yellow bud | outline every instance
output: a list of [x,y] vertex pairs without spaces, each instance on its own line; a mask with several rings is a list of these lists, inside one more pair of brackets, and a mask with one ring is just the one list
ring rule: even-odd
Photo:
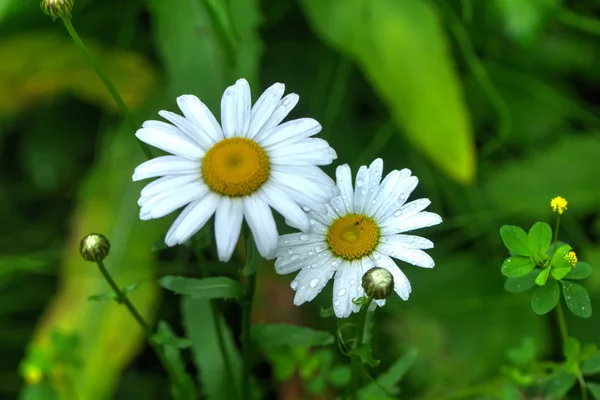
[[565,210],[567,210],[567,205],[568,203],[566,199],[560,196],[557,196],[551,200],[550,204],[554,212],[558,212],[560,216],[561,215],[562,215]]
[[569,263],[573,268],[577,263],[578,261],[578,259],[575,252],[573,251],[569,251],[564,257]]

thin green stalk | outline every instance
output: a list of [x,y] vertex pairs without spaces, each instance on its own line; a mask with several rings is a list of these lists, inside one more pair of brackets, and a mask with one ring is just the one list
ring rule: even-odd
[[557,15],[557,19],[562,23],[575,29],[592,34],[596,35],[600,35],[600,20],[584,15],[573,12],[565,8],[561,8],[559,13]]
[[[560,301],[560,299],[556,307],[556,311],[558,322],[559,328],[563,342],[564,344],[569,336],[565,317],[564,310]],[[585,382],[581,373],[582,372],[578,372],[577,377],[578,382],[582,395],[582,400],[587,400],[587,391],[586,387]]]
[[[121,96],[112,82],[101,68],[96,60],[87,48],[79,36],[71,22],[70,17],[61,17],[66,29],[77,46],[83,54],[102,81],[113,98],[119,109],[129,124],[133,131],[137,130],[137,126],[133,120]],[[145,143],[138,141],[144,154],[149,159],[153,158],[149,146]]]
[[104,265],[103,261],[97,261],[97,264],[101,273],[117,297],[117,301],[125,306],[143,330],[150,345],[153,349],[165,369],[171,377],[177,376],[170,366],[160,348],[152,338],[154,332],[141,315],[137,309],[116,283]]
[[555,224],[554,237],[554,243],[556,244],[558,240],[558,235],[560,224],[560,214],[557,214],[556,225]]
[[251,319],[251,315],[253,300],[256,284],[256,273],[249,275],[245,295],[242,304],[242,341],[243,363],[243,373],[242,394],[248,396],[250,392],[251,359],[251,341],[250,337]]

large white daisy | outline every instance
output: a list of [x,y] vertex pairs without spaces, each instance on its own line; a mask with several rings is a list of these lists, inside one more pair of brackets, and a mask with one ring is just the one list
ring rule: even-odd
[[277,246],[278,234],[270,206],[284,216],[287,224],[301,230],[310,229],[309,219],[303,208],[325,210],[324,205],[337,191],[335,184],[318,166],[329,164],[338,156],[325,140],[311,137],[321,131],[320,123],[310,118],[303,118],[280,123],[300,100],[297,94],[289,94],[282,98],[285,86],[277,82],[264,92],[252,107],[250,89],[246,80],[240,79],[223,93],[221,104],[221,126],[209,109],[195,95],[178,96],[177,103],[184,116],[166,111],[158,113],[170,123],[147,120],[135,134],[141,141],[172,154],[155,158],[138,166],[133,175],[134,181],[150,178],[162,177],[144,186],[138,203],[141,207],[140,218],[144,220],[162,217],[185,206],[168,231],[165,242],[169,246],[183,243],[198,231],[215,213],[215,234],[219,260],[229,261],[239,237],[242,222],[245,218],[252,232],[260,254],[271,259]]
[[[402,233],[442,223],[441,217],[434,213],[423,211],[431,202],[427,199],[420,199],[405,203],[419,181],[408,169],[391,171],[381,182],[384,161],[377,159],[368,167],[360,166],[353,191],[351,172],[348,164],[337,167],[336,176],[340,195],[331,199],[325,212],[314,210],[309,211],[311,227],[307,232],[281,235],[276,255],[275,269],[280,274],[286,274],[301,270],[291,284],[291,288],[296,291],[294,304],[299,305],[312,300],[320,293],[330,279],[334,276],[333,297],[333,308],[337,317],[344,318],[361,308],[352,302],[365,294],[360,282],[364,273],[375,267],[385,268],[393,277],[395,291],[403,300],[407,300],[411,291],[411,286],[407,278],[392,258],[425,268],[434,268],[434,260],[421,249],[433,249],[433,243],[428,239]],[[383,305],[386,300],[376,300],[378,305]]]

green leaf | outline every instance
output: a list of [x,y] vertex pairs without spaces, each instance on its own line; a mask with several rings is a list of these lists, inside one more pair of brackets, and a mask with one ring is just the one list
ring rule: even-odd
[[240,275],[245,276],[256,274],[260,266],[261,258],[257,248],[254,240],[251,234],[249,234],[246,240],[246,254],[247,260],[242,270],[240,270]]
[[553,280],[549,280],[546,285],[538,287],[534,290],[531,301],[531,306],[534,312],[540,315],[546,314],[550,311],[555,308],[559,300],[560,292],[557,281]]
[[589,343],[585,345],[584,345],[582,349],[579,357],[580,361],[585,361],[592,358],[593,357],[598,353],[598,348],[596,344],[594,343]]
[[581,350],[581,344],[576,338],[572,337],[567,337],[563,344],[563,354],[566,359],[571,359],[578,360]]
[[187,278],[176,276],[165,276],[159,280],[159,284],[164,288],[179,294],[196,298],[214,299],[225,298],[240,299],[242,294],[242,289],[240,284],[236,281],[227,277],[212,277],[200,279]]
[[553,256],[551,260],[551,274],[556,280],[560,280],[564,277],[570,272],[572,268],[570,263],[565,259],[565,255],[572,249],[570,245],[566,244],[557,249]]
[[101,294],[91,295],[88,297],[88,301],[111,301],[113,300],[118,301],[117,296],[114,292],[109,292],[103,293]]
[[505,290],[511,293],[521,293],[529,290],[535,286],[535,280],[538,275],[539,270],[535,269],[523,276],[516,278],[506,278],[504,286]]
[[535,267],[534,262],[528,257],[515,256],[509,257],[504,261],[501,271],[507,277],[512,278],[516,278],[521,277],[527,274],[532,271]]
[[535,280],[535,283],[540,286],[541,286],[545,285],[548,279],[550,272],[551,269],[550,268],[546,268],[542,270],[541,270],[537,276]]
[[373,368],[378,366],[380,364],[380,360],[374,358],[372,350],[372,346],[368,343],[361,343],[352,352],[353,356],[357,356],[361,363],[369,366]]
[[189,340],[180,339],[174,333],[169,324],[165,321],[159,321],[157,332],[153,335],[152,339],[155,343],[159,344],[169,367],[170,381],[171,381],[173,397],[177,400],[196,400],[196,389],[193,381],[189,374],[187,373],[185,363],[181,355],[181,349],[190,346]]
[[530,362],[535,358],[536,352],[536,348],[535,341],[531,337],[527,337],[522,340],[519,347],[508,349],[507,354],[508,358],[516,365],[522,365],[526,364]]
[[334,343],[334,336],[329,332],[315,330],[311,328],[284,324],[255,324],[251,330],[251,335],[252,339],[259,347],[264,348],[287,346],[309,347],[322,346],[328,345]]
[[595,400],[600,400],[600,384],[595,383],[591,382],[587,382],[586,385],[587,388],[592,395],[594,399]]
[[301,4],[313,29],[330,45],[356,62],[375,90],[387,105],[399,129],[428,159],[449,176],[460,182],[465,183],[472,181],[475,175],[475,162],[474,139],[469,115],[463,98],[460,80],[455,70],[446,35],[434,3],[422,1],[407,1],[385,0],[375,1],[347,0],[342,3],[322,0],[302,0]]
[[396,386],[416,361],[419,352],[415,349],[412,349],[407,352],[399,359],[385,372],[380,375],[377,379],[377,383],[372,382],[364,388],[359,391],[359,398],[364,400],[371,399],[380,399],[384,396],[395,395],[398,393]]
[[547,396],[552,396],[556,398],[562,398],[566,395],[576,382],[576,378],[574,375],[568,374],[564,372],[556,372],[550,376],[542,383],[541,388],[543,394]]
[[593,356],[585,361],[582,366],[582,373],[585,375],[594,375],[600,373],[600,352],[596,352]]
[[132,293],[138,289],[144,282],[137,282],[135,283],[129,284],[122,288],[123,293],[126,295],[128,295]]
[[[237,346],[229,328],[220,314],[213,313],[210,300],[201,298],[183,297],[181,301],[182,313],[182,321],[187,337],[191,340],[193,356],[205,397],[210,400],[234,399],[239,398],[239,393],[241,389],[242,373],[242,361]],[[220,342],[217,332],[222,332],[222,340],[225,350],[225,354],[221,353]],[[230,376],[224,357],[228,357],[233,377]]]
[[563,277],[566,279],[573,279],[577,280],[584,279],[590,276],[592,272],[592,267],[588,263],[584,262],[579,262]]
[[543,222],[536,222],[530,229],[528,235],[529,243],[534,253],[543,261],[546,257],[546,253],[551,243],[552,239],[552,230],[548,224]]
[[500,228],[500,234],[506,247],[513,256],[519,256],[530,257],[534,255],[527,233],[521,228],[517,226],[505,225]]
[[350,381],[352,373],[351,368],[345,365],[338,365],[333,367],[329,374],[328,379],[332,386],[339,388],[343,388],[347,386]]
[[561,281],[565,302],[570,311],[575,315],[584,318],[589,318],[592,314],[592,310],[589,293],[584,287],[576,283],[567,281]]

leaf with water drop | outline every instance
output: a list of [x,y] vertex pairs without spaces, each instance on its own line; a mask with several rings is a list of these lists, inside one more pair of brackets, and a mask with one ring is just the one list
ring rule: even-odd
[[504,287],[507,292],[514,293],[521,293],[529,290],[535,286],[535,281],[540,269],[534,269],[527,274],[520,277],[512,278],[507,278],[505,281]]
[[530,257],[513,256],[506,259],[503,264],[501,270],[504,276],[511,278],[516,278],[521,277],[527,274],[535,268],[535,264],[533,262]]
[[584,279],[590,276],[592,272],[592,267],[588,263],[582,262],[578,262],[575,267],[570,270],[564,278],[567,279],[572,279],[577,280]]
[[553,280],[549,280],[545,285],[537,287],[533,293],[531,301],[531,306],[533,311],[538,314],[541,315],[545,314],[555,308],[559,300],[560,292],[557,281]]
[[582,318],[589,318],[592,314],[592,308],[588,291],[583,286],[573,282],[565,281],[561,281],[564,297],[568,308],[573,314]]
[[529,257],[534,255],[527,233],[521,228],[517,226],[505,225],[500,228],[500,234],[506,247],[513,256],[524,256]]

